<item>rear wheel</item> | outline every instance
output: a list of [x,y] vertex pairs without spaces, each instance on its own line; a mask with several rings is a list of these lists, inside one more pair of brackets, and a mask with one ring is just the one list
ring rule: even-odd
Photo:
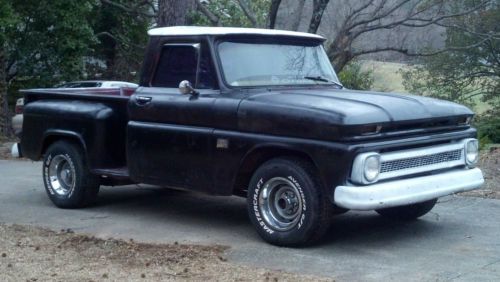
[[435,205],[438,199],[433,199],[431,200],[414,204],[403,206],[389,208],[376,210],[376,212],[383,216],[394,219],[401,220],[413,220],[418,218],[428,213]]
[[99,189],[99,177],[90,173],[87,164],[83,150],[74,143],[66,141],[58,141],[48,148],[44,157],[43,168],[43,176],[46,192],[53,203],[60,208],[79,208],[87,206],[91,204],[96,200]]
[[296,246],[311,243],[321,238],[329,227],[328,217],[331,205],[315,175],[313,167],[307,162],[301,160],[289,158],[277,158],[264,163],[254,174],[250,182],[248,193],[247,204],[249,216],[254,226],[261,237],[271,244],[283,246]]

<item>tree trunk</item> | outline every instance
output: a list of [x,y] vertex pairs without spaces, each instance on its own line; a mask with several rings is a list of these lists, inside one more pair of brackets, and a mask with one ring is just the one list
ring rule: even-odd
[[313,5],[313,11],[308,31],[310,33],[316,33],[320,25],[322,20],[323,14],[329,2],[329,0],[314,0]]
[[291,26],[290,29],[294,31],[298,31],[299,29],[303,13],[305,2],[305,0],[298,0],[297,6],[291,16],[292,16],[294,20],[293,21]]
[[280,4],[281,4],[281,0],[272,0],[268,16],[268,23],[267,25],[269,29],[275,29],[276,21],[277,16]]
[[189,18],[191,14],[195,10],[196,6],[195,0],[159,0],[158,3],[157,27],[170,26],[189,25],[191,23]]
[[0,44],[0,135],[5,136],[11,136],[11,128],[10,115],[8,107],[7,94],[6,69],[6,61],[5,52],[2,46]]
[[327,55],[334,66],[335,71],[338,73],[353,59],[353,55],[351,51],[352,38],[350,38],[344,30],[341,30],[334,39],[326,48]]

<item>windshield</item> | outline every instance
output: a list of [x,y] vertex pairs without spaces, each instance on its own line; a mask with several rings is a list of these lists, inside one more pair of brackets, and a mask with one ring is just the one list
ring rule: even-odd
[[261,86],[284,85],[338,84],[338,79],[328,58],[322,46],[287,45],[273,44],[261,44],[230,42],[223,42],[219,44],[218,49],[226,82],[232,86]]

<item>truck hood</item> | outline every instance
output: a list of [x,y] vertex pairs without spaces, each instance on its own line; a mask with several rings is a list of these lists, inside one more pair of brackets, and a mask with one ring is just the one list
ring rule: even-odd
[[420,96],[361,91],[326,89],[316,89],[292,90],[271,91],[252,95],[242,101],[239,108],[239,124],[240,130],[256,132],[265,132],[272,128],[279,127],[276,133],[290,135],[295,129],[311,133],[311,138],[317,138],[318,132],[314,132],[318,127],[322,131],[329,130],[328,135],[339,134],[342,128],[371,124],[379,124],[391,127],[403,123],[457,119],[473,115],[473,112],[466,107],[455,103]]

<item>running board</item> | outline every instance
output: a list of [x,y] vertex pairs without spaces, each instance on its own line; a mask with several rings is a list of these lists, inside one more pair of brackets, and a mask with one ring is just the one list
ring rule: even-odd
[[92,170],[92,173],[95,174],[99,175],[104,178],[111,178],[121,180],[129,180],[130,178],[128,170],[128,168],[124,167],[119,167],[121,168],[103,169],[96,169]]

